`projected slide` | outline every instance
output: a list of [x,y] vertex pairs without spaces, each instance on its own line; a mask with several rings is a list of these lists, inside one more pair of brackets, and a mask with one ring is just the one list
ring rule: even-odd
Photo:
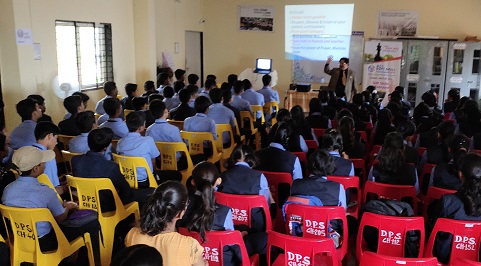
[[326,5],[285,5],[285,51],[286,59],[297,60],[308,60],[321,61],[332,55],[334,60],[338,60],[342,57],[349,57],[350,36],[352,31],[352,20],[354,8],[354,4],[328,4]]

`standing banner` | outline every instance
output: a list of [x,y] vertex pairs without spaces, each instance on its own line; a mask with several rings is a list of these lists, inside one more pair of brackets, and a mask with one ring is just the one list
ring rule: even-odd
[[393,91],[395,87],[400,84],[401,63],[402,55],[402,42],[373,40],[371,41],[366,41],[364,52],[363,86],[366,87],[371,85],[375,86],[378,92],[385,92],[386,94],[383,100],[383,106],[386,106],[388,98],[387,95]]

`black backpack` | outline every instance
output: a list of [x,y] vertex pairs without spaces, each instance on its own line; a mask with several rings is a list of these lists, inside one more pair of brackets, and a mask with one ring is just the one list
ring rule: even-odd
[[[381,199],[377,200],[371,200],[365,204],[361,211],[361,219],[364,212],[369,212],[382,215],[406,217],[410,216],[414,216],[414,212],[412,208],[409,204],[405,202],[386,199]],[[418,257],[420,245],[420,231],[407,231],[405,239],[405,252],[404,256],[408,258],[414,258]],[[368,249],[373,252],[377,252],[378,240],[378,229],[370,226],[365,226],[363,233],[363,237],[367,244]]]

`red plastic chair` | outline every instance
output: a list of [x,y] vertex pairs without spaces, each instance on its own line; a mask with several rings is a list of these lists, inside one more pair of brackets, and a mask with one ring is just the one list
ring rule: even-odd
[[234,224],[239,225],[246,225],[252,228],[251,212],[253,208],[262,208],[264,212],[265,216],[266,228],[266,232],[272,231],[272,220],[270,214],[269,208],[266,201],[265,197],[261,195],[239,195],[223,193],[219,192],[215,192],[215,198],[218,203],[228,206],[232,209],[232,213]]
[[368,144],[368,140],[367,133],[366,131],[358,131],[356,132],[360,133],[360,137],[364,142],[364,143]]
[[422,157],[427,149],[426,147],[420,147],[417,149],[417,153],[419,157]]
[[431,185],[428,189],[427,194],[423,199],[423,215],[426,219],[427,217],[427,210],[429,206],[434,200],[439,199],[445,194],[452,194],[456,192],[456,190],[451,190],[439,188],[432,186]]
[[401,217],[380,215],[368,212],[365,212],[362,217],[357,237],[356,250],[356,257],[361,262],[364,252],[367,251],[367,244],[364,239],[363,234],[366,225],[377,228],[378,230],[378,240],[377,253],[384,255],[402,257],[404,256],[405,237],[407,232],[413,230],[420,231],[420,244],[418,257],[422,257],[424,253],[425,233],[423,217]]
[[[423,194],[427,191],[426,186],[430,183],[423,180],[427,177],[429,181],[433,168],[437,165],[435,164],[426,163],[423,167],[421,174],[418,177],[418,182],[420,189],[423,193]],[[424,183],[426,182],[426,184]]]
[[372,149],[369,156],[369,164],[373,164],[372,163],[376,158],[376,157],[380,150],[382,146],[380,145],[374,145],[372,148]]
[[354,169],[360,169],[362,172],[362,178],[363,182],[365,182],[367,181],[367,177],[368,173],[366,167],[366,163],[364,159],[358,159],[350,158],[352,159],[348,159],[353,163]]
[[[357,204],[347,209],[347,214],[352,216],[358,219],[359,215],[359,211],[361,204],[361,198],[362,192],[361,190],[359,177],[355,176],[350,177],[340,176],[327,176],[327,179],[330,180],[337,182],[343,185],[345,190],[350,189],[351,189],[351,198],[351,202],[357,201]],[[357,191],[352,191],[354,189]],[[349,202],[346,203],[349,205]]]
[[412,198],[412,205],[414,213],[417,214],[418,212],[417,195],[416,190],[414,186],[400,185],[385,184],[377,182],[367,181],[364,188],[363,193],[363,203],[367,203],[367,194],[370,193],[374,194],[378,196],[378,198],[385,198],[389,199],[400,200],[404,198]]
[[318,147],[318,145],[315,140],[305,140],[306,144],[309,149],[317,149]]
[[305,169],[307,166],[307,156],[305,152],[290,152],[293,154],[297,156],[299,160],[300,163],[304,165],[303,172],[303,176],[306,176]]
[[338,125],[338,121],[333,119],[332,121],[331,119],[331,128],[336,129],[337,129]]
[[288,204],[285,209],[286,215],[286,231],[289,232],[290,221],[295,222],[298,217],[302,217],[302,225],[303,237],[308,238],[326,238],[328,235],[328,226],[330,221],[338,219],[342,220],[343,230],[342,242],[337,250],[339,259],[343,259],[347,253],[348,249],[348,237],[347,233],[348,231],[346,213],[343,207],[325,206],[310,206],[298,204]]
[[323,136],[323,135],[326,130],[327,129],[317,128],[312,128],[314,132],[315,135],[318,139]]
[[[202,240],[199,233],[195,232],[190,232],[185,228],[180,227],[178,231],[183,235],[192,237],[198,241],[204,248],[203,258],[209,262],[209,265],[219,266],[223,265],[223,247],[227,245],[237,245],[240,247],[242,258],[242,266],[258,265],[259,256],[255,255],[251,257],[249,257],[240,231],[212,231],[206,232],[206,240],[204,243]],[[249,258],[249,260],[244,260],[244,258]]]
[[473,149],[469,150],[469,152],[476,153],[481,155],[481,150],[480,150]]
[[467,266],[472,265],[477,266],[481,266],[481,262],[479,262],[467,259],[458,259],[451,263],[452,266]]
[[437,259],[433,257],[431,258],[407,258],[395,257],[387,256],[371,252],[364,252],[360,265],[361,266],[370,266],[374,265],[381,266],[395,266],[399,265],[412,266],[437,266],[438,264]]
[[444,113],[443,120],[444,121],[450,120],[450,117],[451,113],[450,112],[448,113]]
[[[271,194],[275,201],[277,206],[277,219],[273,222],[275,222],[275,230],[279,232],[283,232],[285,227],[284,225],[284,221],[281,214],[281,210],[282,206],[287,198],[290,194],[290,189],[292,186],[292,176],[290,173],[280,172],[276,172],[260,171],[263,173],[267,180]],[[280,187],[285,189],[281,195],[280,191]],[[288,189],[286,188],[288,184]]]
[[[337,258],[337,253],[332,240],[327,238],[319,239],[302,238],[286,235],[272,231],[268,234],[267,253],[267,260],[270,265],[321,265],[319,261],[320,257],[319,254],[327,253],[327,256],[322,257],[330,262],[322,265],[341,265],[341,261]],[[279,254],[279,255],[272,264],[270,264],[272,252],[271,247],[274,246],[284,250],[284,254]]]
[[425,257],[433,257],[433,247],[437,232],[445,232],[453,234],[453,241],[451,249],[450,263],[459,258],[467,259],[477,261],[479,261],[479,254],[481,235],[481,222],[467,221],[463,221],[444,218],[439,218],[436,223],[427,243],[425,253],[424,252]]

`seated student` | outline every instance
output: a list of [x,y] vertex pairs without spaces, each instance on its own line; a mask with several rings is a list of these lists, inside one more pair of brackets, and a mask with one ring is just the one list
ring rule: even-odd
[[[86,110],[88,105],[88,102],[90,98],[88,95],[82,92],[77,91],[72,94],[72,96],[80,96],[83,102],[84,110]],[[64,120],[70,118],[72,114],[70,113],[66,113],[63,118]]]
[[123,266],[127,265],[132,266],[163,266],[163,260],[161,254],[154,248],[150,246],[143,244],[138,244],[123,249],[118,252],[112,259],[111,266]]
[[433,186],[446,189],[455,190],[459,189],[462,185],[462,181],[459,176],[460,171],[459,167],[467,153],[469,146],[469,139],[465,135],[457,134],[450,137],[448,141],[448,150],[452,159],[448,162],[444,162],[436,165],[431,174],[430,182],[430,186]]
[[303,178],[302,171],[300,162],[297,156],[286,150],[288,144],[288,140],[291,130],[290,125],[285,122],[278,122],[278,126],[275,132],[273,140],[267,148],[264,148],[256,152],[259,159],[259,165],[254,168],[262,171],[283,172],[291,173],[293,180]]
[[180,100],[179,102],[178,98],[174,97],[175,93],[173,88],[169,86],[168,86],[164,88],[163,94],[164,98],[163,101],[166,105],[166,106],[169,111],[180,104]]
[[271,85],[272,77],[268,74],[267,74],[262,77],[263,87],[257,92],[264,96],[264,102],[271,102],[276,101],[279,105],[280,103],[280,99],[277,91],[272,89],[270,86]]
[[317,143],[317,138],[314,133],[314,132],[306,120],[304,112],[301,106],[297,105],[293,107],[292,107],[290,111],[291,119],[293,123],[293,128],[296,133],[303,137],[304,140],[316,140]]
[[[148,106],[147,108],[148,102],[148,98],[144,97],[135,97],[132,101],[133,106],[135,111],[140,111],[144,114],[146,123],[146,127],[148,127],[154,123],[155,121],[155,117],[153,117],[151,113],[148,110]],[[154,94],[152,94],[148,97],[154,99]]]
[[288,140],[287,150],[291,152],[308,152],[308,148],[306,143],[302,135],[298,131],[292,130],[296,124],[292,121],[290,112],[286,109],[283,108],[278,111],[276,118],[277,118],[277,123],[272,126],[268,136],[271,143],[275,136],[276,131],[281,122],[289,124],[291,129],[289,133]]
[[[326,151],[331,155],[332,155],[336,166],[335,172],[334,170],[333,175],[338,176],[354,176],[354,168],[353,163],[349,160],[347,154],[343,150],[343,141],[340,132],[334,129],[329,129],[323,134],[320,148]],[[340,155],[342,150],[342,156]]]
[[199,266],[208,265],[202,256],[204,249],[197,240],[191,237],[182,235],[176,232],[176,222],[183,217],[188,203],[188,195],[186,187],[181,183],[173,181],[168,181],[163,183],[156,188],[153,194],[149,197],[144,210],[141,214],[139,227],[132,228],[125,238],[125,244],[127,247],[139,244],[145,244],[154,247],[160,252],[165,265],[191,266]]
[[144,93],[140,96],[144,97],[148,97],[150,94],[157,93],[154,82],[150,80],[149,80],[144,83],[144,87],[145,93]]
[[80,96],[72,96],[74,95],[66,97],[63,102],[65,109],[72,115],[67,119],[62,120],[58,125],[60,129],[61,134],[65,135],[74,136],[79,136],[80,132],[75,121],[75,117],[81,112],[85,111],[84,105],[82,100]]
[[[97,219],[84,225],[80,228],[76,227],[62,226],[62,224],[68,217],[69,213],[75,211],[78,207],[75,202],[69,201],[60,202],[57,197],[56,193],[48,186],[38,182],[37,177],[43,173],[46,162],[55,160],[55,152],[51,150],[41,150],[31,146],[25,146],[15,151],[12,158],[12,162],[16,171],[20,172],[20,177],[5,188],[2,198],[2,203],[7,206],[26,208],[47,208],[52,214],[68,240],[71,241],[89,231],[92,241],[93,247],[97,255],[99,248],[98,236],[99,230],[99,224]],[[37,236],[41,251],[45,252],[57,249],[57,243],[55,234],[50,223],[46,222],[40,222],[36,224],[37,230]],[[88,265],[86,253],[78,256],[83,262],[78,261],[79,265]],[[52,124],[49,122],[41,122],[46,123]]]
[[17,126],[10,134],[10,147],[14,150],[24,146],[29,146],[36,143],[34,132],[38,119],[43,115],[40,108],[34,99],[26,98],[28,99],[21,100],[16,106],[17,113],[19,114],[22,119],[22,123]]
[[196,112],[195,116],[189,117],[185,119],[184,124],[184,130],[191,132],[211,132],[213,136],[214,140],[217,140],[215,121],[211,118],[207,116],[210,110],[212,103],[209,99],[203,96],[199,96],[195,101],[195,108]]
[[[185,213],[183,220],[187,225],[188,229],[199,232],[202,240],[205,240],[205,235],[206,231],[228,231],[235,230],[234,228],[231,208],[215,202],[214,192],[216,187],[219,186],[222,181],[217,170],[216,166],[209,162],[202,162],[195,167],[192,174],[193,178],[193,182],[197,190],[194,195],[190,197],[190,203]],[[249,256],[256,254],[265,254],[267,243],[267,233],[262,231],[251,231],[247,228],[241,228],[245,245]],[[240,250],[234,246],[228,246],[223,248],[223,252],[224,258],[223,265],[240,265],[236,262],[243,259],[237,255]],[[250,231],[242,230],[246,229]]]
[[192,98],[192,94],[190,90],[186,88],[187,89],[181,89],[178,94],[179,94],[179,100],[182,102],[176,107],[175,107],[171,110],[170,111],[170,115],[169,115],[171,119],[179,121],[183,121],[188,117],[194,116],[195,112],[194,108],[190,107],[189,104]]
[[406,160],[407,163],[412,163],[410,164],[418,165],[419,161],[419,156],[417,150],[413,148],[410,141],[408,143],[408,139],[411,139],[415,132],[415,125],[412,121],[406,120],[405,121],[401,121],[397,126],[397,127],[396,131],[402,134],[402,135],[404,139],[404,153]]
[[[80,132],[80,135],[70,140],[69,145],[69,151],[76,153],[87,153],[90,149],[88,145],[88,136],[90,131],[99,128],[95,122],[95,117],[93,111],[86,111],[77,115],[75,119]],[[112,145],[109,146],[103,156],[108,160],[112,160]]]
[[401,134],[397,132],[392,132],[387,134],[383,147],[378,156],[379,162],[371,168],[368,176],[368,180],[387,184],[400,185],[408,185],[415,186],[418,193],[420,192],[417,173],[415,166],[406,162],[405,156],[403,151],[404,147],[403,138]]
[[[472,221],[481,221],[481,156],[473,153],[468,153],[459,167],[460,171],[459,175],[462,181],[462,185],[455,194],[445,194],[438,203],[428,209],[429,224],[431,229],[439,218],[448,218],[457,220]],[[438,234],[435,241],[433,254],[442,264],[448,264],[451,248],[454,242],[451,234]]]
[[[101,128],[90,131],[88,138],[88,142],[90,149],[85,155],[74,156],[72,160],[72,168],[73,176],[89,178],[109,178],[112,182],[117,191],[120,198],[123,204],[127,204],[133,201],[138,201],[141,206],[144,203],[148,195],[152,193],[153,189],[147,188],[132,189],[127,182],[125,178],[121,173],[118,165],[112,161],[107,160],[103,155],[111,143],[114,135],[112,130],[109,128]],[[111,211],[115,210],[115,205],[112,194],[107,191],[101,191],[100,196],[101,208],[103,212]]]
[[[57,140],[60,129],[54,124],[50,122],[41,122],[36,125],[34,132],[37,142],[31,146],[33,146],[41,150],[53,150],[57,144]],[[53,159],[46,162],[44,172],[48,177],[50,181],[55,188],[58,194],[62,195],[67,192],[66,182],[60,182],[58,172],[56,161],[57,160]]]
[[36,94],[32,94],[26,97],[29,98],[36,100],[42,112],[42,116],[37,122],[47,121],[48,122],[53,122],[51,117],[49,115],[45,114],[46,108],[45,99],[43,96]]
[[[249,102],[250,105],[257,105],[264,106],[265,102],[264,100],[264,96],[258,92],[257,92],[253,89],[252,84],[248,79],[245,79],[241,82],[243,83],[244,91],[241,95],[241,98]],[[262,115],[260,111],[256,113],[256,119],[260,119]]]
[[[210,91],[213,89],[217,88],[216,84],[214,80],[206,80],[204,85],[204,89],[198,94],[198,96],[202,96],[206,97],[210,99]],[[189,84],[192,85],[196,85],[194,84]]]
[[311,128],[322,128],[324,129],[331,128],[331,121],[327,116],[323,115],[323,111],[322,106],[318,98],[312,98],[309,103],[309,114],[306,119],[308,123]]
[[435,164],[448,163],[451,158],[448,149],[448,145],[449,145],[448,141],[455,132],[455,124],[449,121],[444,121],[437,126],[435,131],[435,136],[437,144],[426,149],[426,150],[422,156],[418,165],[418,172],[422,172],[423,168],[426,163]]
[[106,110],[104,110],[104,101],[109,98],[117,98],[118,92],[117,87],[115,82],[111,81],[106,81],[103,86],[106,96],[97,102],[95,110],[95,113],[100,114],[102,115],[106,113]]
[[129,83],[128,82],[125,86],[125,91],[127,95],[127,96],[122,98],[121,101],[121,103],[123,107],[123,109],[132,110],[134,110],[134,108],[132,104],[132,100],[133,98],[138,96],[139,92],[138,93],[138,88],[137,84]]
[[249,101],[246,100],[242,98],[242,94],[244,93],[244,84],[243,82],[238,80],[239,81],[235,81],[233,86],[235,95],[233,96],[232,105],[236,108],[241,111],[249,111],[252,115],[252,110]]
[[161,73],[158,75],[157,86],[158,84],[157,93],[162,94],[163,94],[163,91],[166,86],[170,86],[170,81],[167,73]]
[[361,138],[361,136],[356,130],[354,126],[354,121],[350,116],[345,116],[339,120],[339,130],[341,134],[343,142],[343,151],[351,158],[364,158],[365,154],[365,147],[366,145]]
[[102,128],[106,127],[111,128],[115,135],[114,136],[115,139],[119,139],[125,137],[129,131],[126,124],[121,117],[122,113],[122,107],[119,100],[116,98],[107,98],[104,102],[103,107],[106,113],[110,117],[107,121],[102,123],[99,127]]
[[154,168],[155,162],[155,158],[159,156],[160,153],[156,146],[153,138],[149,136],[142,136],[141,133],[143,133],[145,129],[145,118],[142,113],[136,111],[128,115],[126,122],[130,132],[123,138],[119,140],[116,150],[119,155],[142,157],[145,159],[150,169],[146,169],[137,167],[137,174],[138,186],[143,188],[145,187],[149,187],[149,182],[146,170],[149,171],[155,175]]
[[[236,132],[236,119],[234,113],[228,108],[223,105],[222,100],[223,102],[222,89],[215,88],[210,90],[209,94],[211,100],[213,104],[209,106],[209,110],[207,114],[207,117],[215,121],[215,124],[227,124],[231,125],[233,132]],[[230,143],[230,134],[227,132],[223,132],[223,140],[224,144]]]
[[188,84],[190,85],[194,85],[199,86],[199,79],[200,79],[198,75],[192,73],[187,76]]
[[156,120],[152,125],[147,128],[145,136],[153,137],[154,141],[165,142],[183,142],[183,141],[180,135],[180,130],[176,126],[169,124],[166,120],[169,114],[165,103],[160,100],[155,100],[149,103],[149,109],[150,112]]
[[393,124],[394,117],[389,109],[388,109],[383,108],[380,112],[379,110],[378,120],[373,130],[372,134],[374,134],[374,137],[372,137],[374,146],[375,145],[382,145],[384,141],[384,139],[388,133],[396,130],[395,126]]

